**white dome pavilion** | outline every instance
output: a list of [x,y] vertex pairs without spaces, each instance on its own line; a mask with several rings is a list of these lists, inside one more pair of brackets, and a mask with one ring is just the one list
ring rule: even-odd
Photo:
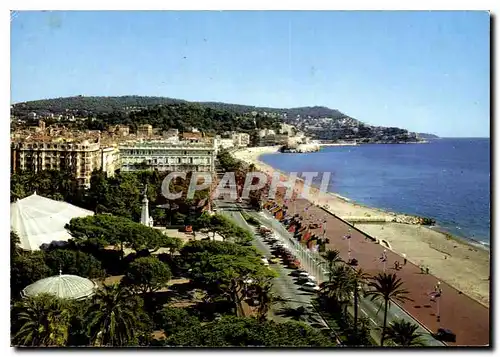
[[22,294],[23,297],[30,297],[45,293],[54,295],[60,298],[78,300],[87,298],[93,295],[97,287],[96,283],[89,279],[74,275],[67,275],[62,274],[50,277],[39,280],[23,289]]

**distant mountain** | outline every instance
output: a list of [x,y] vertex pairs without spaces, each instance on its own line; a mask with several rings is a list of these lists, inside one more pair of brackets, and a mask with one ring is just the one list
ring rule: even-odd
[[45,111],[49,111],[55,114],[62,114],[71,111],[79,111],[93,113],[109,113],[119,111],[128,111],[135,108],[143,109],[149,107],[160,105],[167,105],[181,103],[188,103],[197,104],[203,107],[218,110],[223,110],[233,112],[239,114],[250,113],[254,111],[261,113],[265,112],[277,114],[283,116],[286,114],[287,119],[295,118],[299,115],[303,118],[311,117],[314,118],[327,117],[336,119],[346,117],[346,115],[335,109],[320,106],[291,108],[275,108],[223,103],[219,102],[191,102],[174,98],[162,97],[134,96],[104,97],[75,96],[71,97],[38,100],[13,104],[13,112]]
[[417,133],[417,136],[423,139],[439,139],[439,136],[433,134],[425,133]]

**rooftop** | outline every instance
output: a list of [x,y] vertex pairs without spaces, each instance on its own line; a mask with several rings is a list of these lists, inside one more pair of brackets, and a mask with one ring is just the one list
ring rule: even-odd
[[48,294],[54,295],[60,298],[77,300],[84,299],[93,295],[97,287],[96,283],[86,278],[74,275],[69,275],[61,274],[39,280],[32,284],[27,286],[21,293],[23,297],[30,297],[45,293]]

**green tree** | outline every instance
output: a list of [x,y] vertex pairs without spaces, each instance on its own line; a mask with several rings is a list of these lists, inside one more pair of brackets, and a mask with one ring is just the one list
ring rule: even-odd
[[423,346],[424,344],[421,338],[422,334],[417,332],[418,326],[402,319],[391,322],[391,323],[388,327],[386,333],[387,338],[398,345],[407,347],[412,346]]
[[47,265],[51,270],[51,275],[57,275],[60,271],[65,274],[69,274],[76,275],[93,279],[96,278],[101,278],[105,276],[105,272],[101,267],[100,261],[90,254],[78,250],[60,249],[53,249],[45,253],[45,261]]
[[257,280],[275,276],[271,270],[263,266],[258,257],[247,257],[231,255],[208,255],[202,256],[202,260],[195,262],[191,265],[191,271],[190,275],[195,283],[203,287],[212,296],[217,296],[225,298],[234,303],[236,307],[239,305],[242,295],[242,291],[245,285],[245,281],[250,279]]
[[384,305],[384,315],[381,339],[380,343],[382,347],[385,339],[387,323],[387,316],[389,305],[392,299],[402,303],[413,300],[406,296],[410,293],[407,290],[403,288],[403,283],[400,278],[398,278],[396,274],[380,273],[379,274],[371,278],[368,284],[370,290],[366,291],[365,295],[370,297],[372,301],[381,300]]
[[13,297],[17,297],[23,288],[39,280],[50,276],[50,269],[45,262],[45,256],[43,251],[28,251],[26,252],[22,252],[20,255],[11,257],[11,278],[10,276],[11,293]]
[[183,308],[169,307],[164,307],[155,314],[155,324],[158,329],[162,329],[167,337],[175,333],[193,326],[199,326],[200,322],[198,318],[192,315],[188,310]]
[[343,262],[339,251],[337,250],[328,250],[322,254],[323,258],[326,260],[327,268],[327,269],[329,273],[329,281],[331,281],[332,277],[331,273],[335,265],[339,263]]
[[37,296],[25,298],[14,305],[12,316],[13,326],[12,332],[13,334],[12,343],[17,346],[65,346],[68,338],[68,329],[70,321],[70,314],[67,302],[52,295],[45,294],[41,294]]
[[256,282],[249,290],[251,295],[255,296],[258,302],[257,314],[257,318],[261,321],[266,320],[268,313],[273,305],[277,304],[284,303],[284,300],[279,296],[272,292],[272,284],[269,279],[265,279]]
[[65,346],[86,346],[90,345],[90,340],[87,334],[85,323],[86,313],[89,307],[90,301],[87,299],[83,300],[72,300],[68,301],[68,306],[70,313],[70,317],[68,335],[68,340]]
[[10,231],[10,253],[11,259],[14,259],[22,254],[22,250],[19,246],[20,242],[20,238],[19,237],[14,231]]
[[168,337],[166,341],[166,345],[171,346],[182,346],[189,347],[193,346],[202,347],[245,347],[249,346],[272,347],[327,347],[336,345],[330,339],[319,331],[312,328],[304,324],[295,322],[277,323],[270,321],[261,321],[251,318],[225,317],[218,321],[216,321],[203,326],[196,325],[191,328],[181,330]]
[[136,258],[129,266],[126,272],[126,274],[122,281],[126,285],[130,286],[135,290],[139,291],[142,294],[152,293],[160,289],[166,285],[171,278],[171,272],[169,266],[161,261],[157,258],[152,256],[147,257]]
[[137,252],[144,249],[148,249],[151,253],[156,251],[160,248],[171,248],[178,249],[179,245],[179,239],[170,237],[157,230],[132,221],[126,218],[108,215],[97,215],[78,218],[73,218],[66,227],[67,228],[77,244],[91,244],[103,249],[107,245],[114,245],[119,247],[123,257],[123,251],[124,247],[131,248]]
[[330,272],[329,281],[320,284],[320,293],[333,303],[334,306],[345,310],[351,301],[355,287],[355,283],[353,279],[352,269],[345,265],[335,265]]
[[89,309],[86,314],[86,319],[87,333],[93,346],[138,346],[142,335],[147,328],[147,315],[143,312],[142,300],[128,289],[120,285],[112,285],[110,286],[105,286],[101,289],[93,296]]
[[230,242],[226,242],[202,240],[203,241],[190,241],[181,248],[180,255],[186,269],[190,268],[194,264],[206,260],[209,256],[220,255],[232,255],[244,257],[248,257],[254,259],[259,257],[259,254],[255,248],[250,246],[243,246]]

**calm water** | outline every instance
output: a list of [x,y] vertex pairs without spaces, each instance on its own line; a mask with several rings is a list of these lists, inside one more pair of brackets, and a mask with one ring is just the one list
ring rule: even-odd
[[392,211],[431,217],[437,220],[437,225],[455,235],[476,240],[488,245],[490,240],[490,139],[453,139],[449,138],[436,140],[428,144],[386,145],[379,144],[350,147],[327,147],[316,153],[298,154],[273,154],[263,155],[261,159],[272,166],[286,172],[332,172],[329,190],[363,204]]

